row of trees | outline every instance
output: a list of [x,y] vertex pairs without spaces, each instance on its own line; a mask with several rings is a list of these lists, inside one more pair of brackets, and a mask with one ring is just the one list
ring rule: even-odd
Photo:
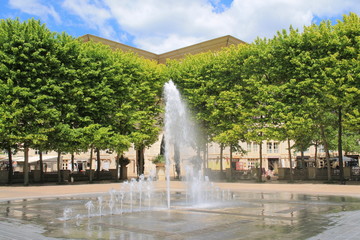
[[[343,179],[342,152],[359,152],[360,120],[359,106],[360,102],[360,19],[355,13],[346,16],[335,25],[325,21],[318,25],[314,24],[304,28],[303,33],[290,27],[289,31],[283,30],[271,39],[257,39],[253,44],[234,46],[215,53],[210,52],[188,57],[181,61],[171,61],[167,63],[168,74],[180,88],[192,109],[205,134],[204,142],[215,141],[223,146],[230,146],[230,157],[233,151],[241,151],[238,146],[239,141],[259,143],[260,149],[260,172],[262,168],[262,141],[271,139],[288,142],[289,159],[291,159],[291,148],[303,153],[311,145],[324,145],[329,167],[329,150],[336,149],[339,153],[341,178]],[[328,166],[328,178],[331,179],[330,169]],[[296,143],[292,146],[289,144],[291,139]]]
[[[360,18],[355,14],[350,14],[334,25],[326,22],[305,27],[303,32],[293,29],[280,31],[273,39],[259,39],[251,44],[233,46],[220,51],[188,56],[184,59],[168,61],[166,66],[140,58],[130,52],[114,51],[103,45],[90,42],[83,43],[65,34],[52,33],[38,21],[0,20],[0,148],[7,150],[11,164],[12,152],[20,147],[25,151],[25,184],[28,184],[28,149],[53,150],[59,152],[58,165],[61,152],[73,153],[90,149],[97,151],[98,171],[100,170],[100,149],[110,149],[116,151],[119,157],[133,143],[138,153],[138,172],[143,173],[144,149],[157,140],[161,124],[161,93],[164,82],[171,77],[181,90],[205,136],[201,149],[206,152],[206,143],[216,141],[223,147],[230,146],[230,155],[235,151],[242,151],[238,145],[239,141],[256,142],[260,147],[260,171],[262,167],[262,142],[271,139],[289,142],[289,160],[293,149],[303,152],[312,144],[323,144],[327,153],[336,147],[339,152],[359,151],[358,146],[360,128],[359,95],[360,91],[359,70]],[[290,140],[296,143],[290,147]],[[357,144],[343,144],[350,142]]]
[[143,171],[144,160],[143,155],[144,149],[156,141],[160,130],[159,121],[161,93],[164,80],[162,72],[163,66],[151,61],[140,58],[130,52],[114,51],[107,46],[90,42],[84,43],[64,33],[59,34],[49,31],[46,26],[33,19],[25,22],[7,19],[0,22],[0,149],[6,149],[9,157],[10,167],[9,182],[11,182],[12,171],[12,153],[20,148],[25,152],[24,185],[28,185],[28,152],[29,148],[38,149],[40,153],[47,150],[58,151],[58,167],[60,171],[60,156],[62,152],[74,153],[89,150],[97,152],[97,172],[100,172],[100,150],[109,149],[117,152],[118,158],[133,144],[139,153],[138,166],[139,171]]

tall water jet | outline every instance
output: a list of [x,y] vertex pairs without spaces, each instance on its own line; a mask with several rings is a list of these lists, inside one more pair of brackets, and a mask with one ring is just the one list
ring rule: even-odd
[[[190,120],[186,105],[183,101],[179,92],[174,84],[171,80],[164,85],[164,96],[166,105],[165,108],[165,127],[164,131],[165,141],[166,176],[167,186],[167,204],[170,209],[170,172],[172,159],[175,165],[175,171],[179,179],[181,176],[181,170],[187,169],[180,165],[192,165],[192,167],[196,176],[191,177],[199,177],[198,175],[201,169],[201,160],[198,148],[199,149],[197,129],[194,123]],[[187,181],[191,181],[191,179],[186,179]]]

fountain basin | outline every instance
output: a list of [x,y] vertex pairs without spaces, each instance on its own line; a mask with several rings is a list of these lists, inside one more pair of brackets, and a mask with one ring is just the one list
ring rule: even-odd
[[[107,206],[103,208],[100,215],[98,209],[90,217],[84,204],[92,199],[96,209],[99,196],[103,197],[102,204],[107,205],[111,195],[98,194],[80,195],[52,198],[38,198],[0,202],[0,232],[3,239],[23,239],[31,235],[35,239],[51,239],[55,238],[70,239],[261,239],[332,239],[336,237],[354,236],[346,239],[359,239],[356,223],[360,221],[360,199],[351,197],[306,195],[289,193],[231,192],[232,199],[224,201],[214,201],[209,203],[190,205],[186,204],[186,192],[177,190],[171,192],[172,207],[168,209],[166,205],[166,191],[157,191],[155,195],[159,201],[154,201],[152,206],[148,208],[144,202],[141,209],[134,207],[131,212],[128,205],[121,213],[114,210],[111,214]],[[71,209],[68,216],[64,218],[64,209]],[[342,231],[345,224],[347,231]],[[351,225],[355,225],[351,232]]]

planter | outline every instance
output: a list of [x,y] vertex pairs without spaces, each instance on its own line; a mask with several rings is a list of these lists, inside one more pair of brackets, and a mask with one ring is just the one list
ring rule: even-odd
[[156,174],[157,180],[162,181],[164,181],[166,179],[165,174],[165,163],[157,163],[156,166]]

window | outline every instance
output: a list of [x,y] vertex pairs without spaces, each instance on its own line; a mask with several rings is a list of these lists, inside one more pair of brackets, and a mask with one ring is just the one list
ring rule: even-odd
[[278,153],[279,151],[279,143],[278,142],[274,142],[273,145],[273,151],[274,153]]
[[67,170],[68,169],[69,161],[64,159],[62,163],[62,168],[63,170]]
[[[40,151],[39,150],[35,150],[35,154],[40,154]],[[48,151],[43,151],[42,154],[48,154]]]
[[257,143],[253,143],[253,152],[258,152],[258,144]]
[[267,153],[272,153],[273,151],[273,149],[272,142],[267,142]]
[[258,152],[258,144],[254,142],[248,142],[247,145],[247,151],[250,152]]
[[248,159],[248,165],[247,163],[248,169],[255,168],[259,166],[259,160],[257,159]]
[[278,153],[279,151],[279,143],[277,142],[267,142],[267,153]]
[[247,145],[247,151],[250,152],[251,152],[251,142],[248,142]]

